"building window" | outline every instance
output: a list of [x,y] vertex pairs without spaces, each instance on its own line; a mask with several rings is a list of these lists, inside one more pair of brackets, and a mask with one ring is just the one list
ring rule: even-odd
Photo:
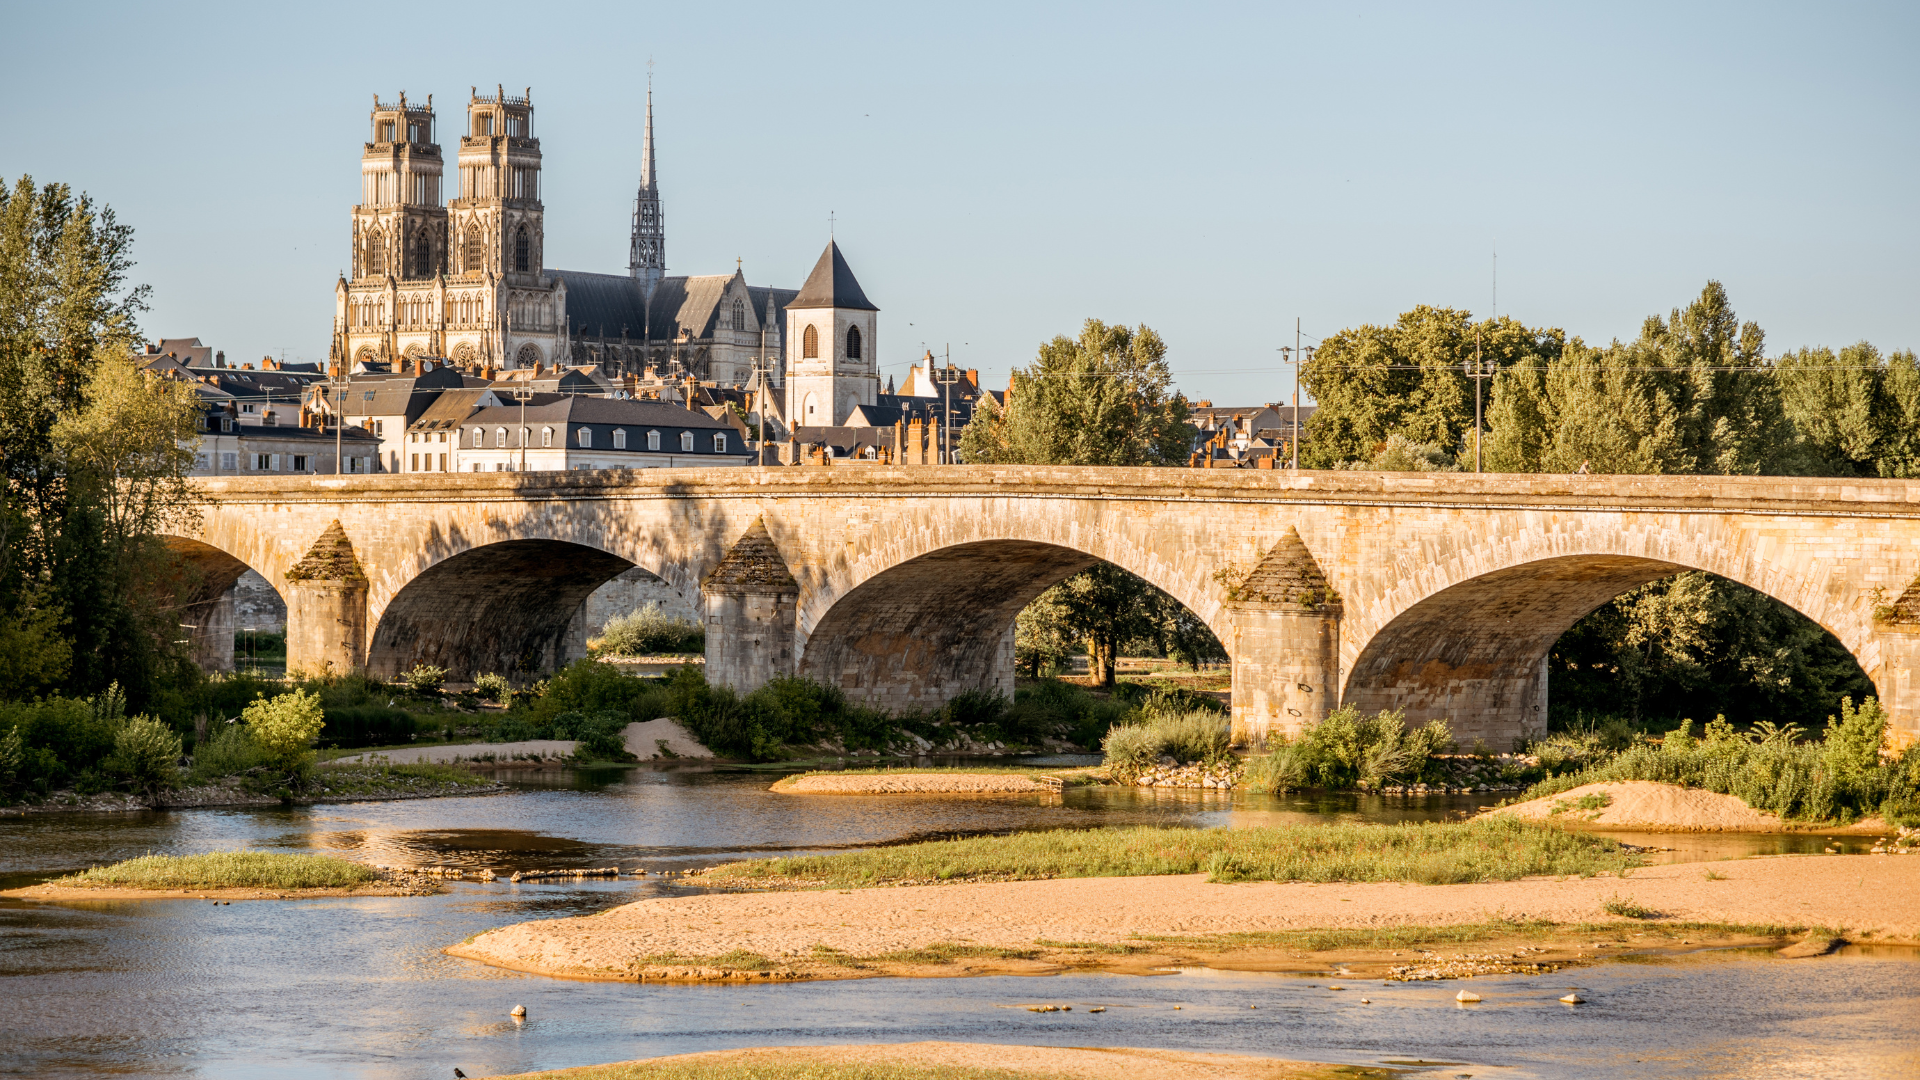
[[439,467],[438,471],[444,472],[448,471],[448,455],[444,452],[439,455]]
[[409,432],[409,442],[419,443],[420,437],[418,432]]
[[472,442],[472,448],[479,449],[484,446],[484,429],[480,427],[476,427],[471,430]]
[[413,277],[418,278],[432,277],[432,249],[426,230],[422,229],[416,235],[413,253]]
[[739,330],[744,330],[748,328],[745,305],[741,299],[735,299],[732,308],[732,329]]
[[438,441],[442,443],[447,442],[447,433],[441,430],[438,434]]
[[553,436],[554,432],[551,427],[543,427],[542,432],[542,447],[551,447],[553,444]]
[[221,454],[222,470],[226,472],[233,472],[237,471],[237,457],[236,453],[230,452],[224,452]]
[[713,437],[713,449],[715,453],[725,453],[727,449],[727,441],[725,433],[716,433]]
[[517,231],[515,242],[515,270],[520,271],[526,271],[530,269],[530,241],[528,229],[523,224]]
[[681,433],[680,442],[682,452],[692,452],[694,449],[694,434],[688,430]]
[[519,431],[519,444],[523,449],[530,444],[530,429],[522,427]]
[[229,417],[222,417],[220,420],[220,431],[223,433],[231,433],[233,429],[233,420]]
[[661,441],[660,432],[656,430],[652,430],[647,433],[647,449],[651,451],[658,451],[661,447]]
[[278,454],[271,454],[269,457],[269,463],[270,471],[281,471],[282,465],[282,455]]
[[862,345],[860,329],[856,326],[848,329],[846,353],[848,360],[860,360],[862,354],[861,349]]
[[590,428],[583,427],[577,430],[577,439],[578,445],[582,448],[591,448],[593,444],[592,433]]
[[241,411],[246,414],[251,414],[255,412],[255,408],[254,403],[247,402],[242,404]]
[[376,437],[383,436],[383,421],[375,419],[372,425],[372,432]]
[[378,276],[385,272],[384,244],[380,231],[374,228],[368,232],[365,238],[363,248],[363,267],[365,276]]
[[298,472],[308,471],[308,465],[309,459],[307,455],[292,455],[292,470]]
[[461,268],[463,273],[478,274],[484,269],[485,257],[485,243],[480,225],[476,221],[468,224],[464,232],[461,255],[462,263]]
[[204,453],[196,454],[194,470],[199,473],[204,473],[208,470],[209,460],[209,455]]
[[626,433],[624,429],[615,429],[612,434],[613,448],[618,450],[622,450],[626,449]]
[[503,427],[496,429],[495,437],[496,441],[495,444],[497,448],[505,448],[508,444],[508,431]]
[[410,471],[418,472],[420,468],[420,455],[414,452],[411,457]]
[[365,464],[367,459],[360,456],[356,456],[349,459],[349,471],[353,473],[358,474],[366,472]]
[[808,359],[818,358],[819,352],[818,332],[816,326],[808,325],[803,332],[802,347],[803,358]]

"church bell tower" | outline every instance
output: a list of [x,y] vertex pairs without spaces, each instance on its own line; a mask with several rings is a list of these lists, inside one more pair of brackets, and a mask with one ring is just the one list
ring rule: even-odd
[[664,224],[658,189],[653,134],[652,90],[650,82],[647,96],[642,169],[633,218],[630,248],[630,275],[637,283],[643,296],[650,299],[664,274]]
[[371,140],[364,145],[362,161],[362,198],[353,215],[352,277],[357,280],[378,279],[389,276],[399,280],[431,279],[444,267],[447,213],[441,201],[442,156],[435,139],[435,120],[430,97],[425,107],[409,104],[403,90],[396,103],[382,103],[376,94],[370,122]]
[[836,244],[831,240],[797,296],[786,305],[787,325],[787,419],[792,426],[839,426],[857,405],[876,405],[879,386],[877,359],[877,308],[869,302]]

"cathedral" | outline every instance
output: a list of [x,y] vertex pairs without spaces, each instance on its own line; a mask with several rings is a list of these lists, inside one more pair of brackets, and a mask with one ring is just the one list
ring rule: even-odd
[[471,91],[458,144],[458,195],[442,202],[443,160],[431,95],[424,105],[375,100],[362,155],[362,200],[352,211],[351,274],[337,281],[331,361],[344,367],[442,357],[469,371],[596,363],[609,375],[691,378],[725,387],[764,382],[785,389],[783,411],[794,424],[836,425],[860,405],[873,405],[878,394],[877,313],[832,241],[800,290],[748,285],[738,266],[732,275],[667,276],[664,225],[654,151],[652,93],[648,92],[641,175],[631,225],[628,272],[624,275],[558,270],[544,265],[540,143],[535,134],[531,93],[510,97],[498,86],[493,96]]

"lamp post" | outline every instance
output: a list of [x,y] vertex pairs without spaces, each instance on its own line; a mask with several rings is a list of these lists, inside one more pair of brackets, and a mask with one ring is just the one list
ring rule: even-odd
[[513,392],[513,396],[520,403],[520,423],[519,427],[520,455],[519,471],[526,472],[526,456],[528,436],[529,432],[526,423],[526,406],[533,393],[529,387],[516,387]]
[[1475,426],[1474,431],[1475,473],[1481,472],[1483,461],[1482,442],[1482,392],[1484,381],[1493,376],[1496,365],[1494,361],[1482,358],[1479,332],[1476,328],[1474,357],[1462,362],[1465,376],[1475,381]]
[[941,464],[951,464],[950,438],[951,416],[951,386],[958,381],[959,373],[950,363],[950,348],[948,349],[945,367],[934,370],[933,379],[943,385],[943,425],[941,435]]
[[1290,425],[1291,429],[1290,448],[1290,468],[1297,472],[1299,467],[1300,420],[1298,416],[1301,366],[1310,360],[1316,351],[1315,347],[1297,345],[1293,347],[1282,347],[1277,350],[1283,353],[1284,361],[1293,367],[1293,394]]
[[[755,399],[757,423],[757,438],[756,465],[765,466],[765,411],[767,396],[767,379],[771,369],[771,358],[763,353],[754,358],[754,374],[756,382],[756,395]],[[764,350],[764,331],[762,334]]]
[[343,421],[345,394],[350,387],[350,380],[330,378],[324,384],[325,391],[339,391],[334,400],[333,408],[329,410],[336,433],[336,475],[343,474]]

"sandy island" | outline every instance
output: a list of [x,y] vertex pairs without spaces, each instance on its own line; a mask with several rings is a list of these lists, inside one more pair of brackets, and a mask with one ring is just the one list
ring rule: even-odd
[[94,887],[47,884],[0,891],[0,898],[47,901],[71,901],[184,899],[201,900],[276,900],[333,897],[373,897],[430,895],[437,890],[434,886],[387,882],[347,888],[268,889],[251,887],[192,889],[150,889],[115,886]]
[[[1052,971],[1091,966],[1140,971],[1176,961],[1265,969],[1323,969],[1330,959],[1379,970],[1409,961],[1390,949],[1314,953],[1233,940],[1233,935],[1307,930],[1458,926],[1504,919],[1570,923],[1618,922],[1622,934],[1654,929],[1664,922],[1834,928],[1856,939],[1920,944],[1920,858],[1893,856],[1774,856],[1726,862],[1654,865],[1615,876],[1448,885],[1259,883],[1211,884],[1204,875],[1070,879],[858,889],[715,894],[643,900],[588,916],[525,922],[495,929],[446,950],[451,954],[518,971],[561,977],[612,981],[834,978],[896,974],[945,975]],[[1573,935],[1534,958],[1556,963],[1583,958],[1592,931]],[[1659,916],[1648,921],[1616,920],[1602,910],[1614,898],[1629,899]],[[1690,946],[1774,941],[1779,935],[1713,937],[1689,936]],[[947,946],[947,955],[927,953],[930,946]]]
[[1146,1049],[1097,1049],[930,1041],[904,1044],[768,1047],[677,1055],[616,1064],[512,1075],[499,1080],[610,1080],[637,1066],[718,1065],[789,1067],[803,1064],[884,1065],[986,1069],[1075,1080],[1132,1080],[1145,1074],[1169,1080],[1317,1080],[1321,1078],[1389,1077],[1401,1074],[1399,1069],[1335,1066],[1232,1054]]
[[888,772],[884,773],[816,773],[784,778],[770,787],[773,792],[792,794],[1025,794],[1050,792],[1055,788],[1032,775],[1011,774],[945,772]]

